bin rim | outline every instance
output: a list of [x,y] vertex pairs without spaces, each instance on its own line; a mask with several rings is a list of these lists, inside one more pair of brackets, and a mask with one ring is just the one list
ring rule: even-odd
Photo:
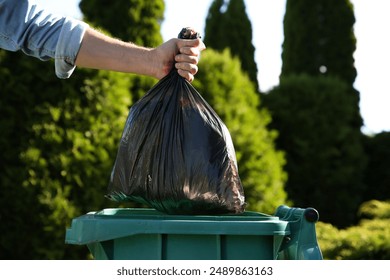
[[194,235],[238,235],[242,236],[249,235],[263,235],[282,236],[290,234],[288,222],[281,220],[277,217],[261,213],[248,211],[238,215],[199,215],[194,216],[186,215],[173,215],[165,214],[153,209],[139,208],[107,208],[102,210],[90,212],[72,220],[71,228],[67,229],[66,234],[65,243],[82,245],[115,239],[133,235],[144,234],[171,234]]
[[96,218],[102,217],[105,218],[108,216],[111,218],[137,218],[154,219],[157,217],[161,220],[188,220],[186,219],[195,220],[215,220],[217,221],[228,220],[232,221],[237,220],[253,221],[266,220],[279,220],[279,217],[266,214],[258,212],[250,211],[246,211],[240,214],[233,214],[211,215],[174,215],[160,212],[157,210],[150,208],[107,208],[97,211],[92,211],[86,214],[95,215]]

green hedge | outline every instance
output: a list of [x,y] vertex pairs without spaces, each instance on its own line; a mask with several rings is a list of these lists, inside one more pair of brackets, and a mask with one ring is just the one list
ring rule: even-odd
[[320,247],[323,253],[324,259],[339,260],[390,260],[390,202],[385,202],[373,200],[363,203],[360,208],[359,214],[362,218],[359,224],[342,230],[340,230],[333,226],[322,222],[317,223],[317,236]]

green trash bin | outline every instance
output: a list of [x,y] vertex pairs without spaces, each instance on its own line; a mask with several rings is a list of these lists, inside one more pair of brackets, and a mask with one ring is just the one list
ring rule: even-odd
[[170,215],[164,214],[152,209],[117,208],[119,209],[106,209],[96,212],[92,212],[74,219],[70,228],[66,230],[66,244],[86,245],[95,259],[155,260],[266,260],[278,259],[282,248],[287,248],[286,241],[291,234],[289,222],[278,217],[254,212],[246,212],[240,215],[202,216],[192,216]]

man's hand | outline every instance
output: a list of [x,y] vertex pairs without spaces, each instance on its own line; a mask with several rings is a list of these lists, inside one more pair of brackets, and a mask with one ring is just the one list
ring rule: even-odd
[[[152,52],[154,52],[156,57],[156,72],[154,76],[160,79],[169,73],[174,66],[178,70],[178,74],[185,78],[190,82],[192,82],[196,73],[197,73],[198,69],[197,65],[199,61],[199,57],[202,50],[206,48],[203,42],[199,39],[193,39],[189,40],[183,39],[171,39],[153,50]],[[159,66],[158,65],[159,63],[163,63]]]

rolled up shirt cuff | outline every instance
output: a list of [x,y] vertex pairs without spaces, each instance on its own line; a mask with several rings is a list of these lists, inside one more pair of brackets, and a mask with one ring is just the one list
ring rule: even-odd
[[55,55],[55,72],[58,78],[64,79],[69,78],[75,69],[75,63],[85,32],[88,28],[88,24],[78,20],[71,18],[66,17],[60,33],[56,48]]

